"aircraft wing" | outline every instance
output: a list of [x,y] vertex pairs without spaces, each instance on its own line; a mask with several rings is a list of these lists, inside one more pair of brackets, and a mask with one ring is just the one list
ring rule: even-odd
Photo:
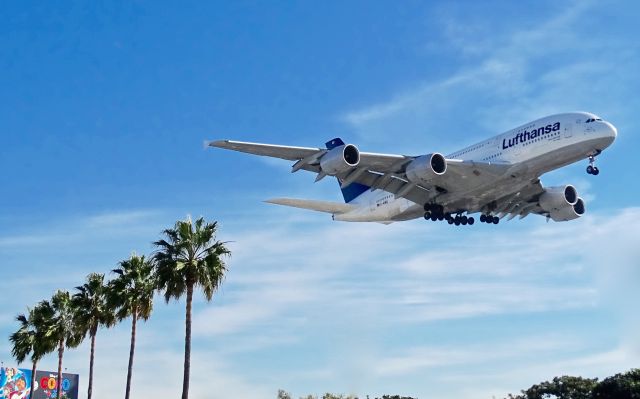
[[226,140],[219,140],[206,143],[208,146],[222,148],[262,156],[274,157],[292,161],[304,159],[312,155],[325,152],[327,151],[320,148],[299,147],[276,145]]
[[545,216],[549,214],[541,208],[538,202],[540,195],[545,191],[539,179],[530,181],[513,191],[496,199],[493,203],[492,212],[502,218],[503,217],[509,216],[508,221],[517,216],[523,218],[533,213]]
[[[272,157],[293,161],[300,161],[308,168],[299,168],[313,171],[320,170],[313,167],[317,165],[320,158],[328,150],[320,148],[287,146],[235,141],[229,140],[219,140],[206,143],[208,146],[222,148],[256,155]],[[360,152],[360,167],[372,168],[378,170],[399,169],[393,167],[397,164],[401,166],[407,161],[411,160],[413,157],[398,155]]]
[[[406,177],[405,170],[406,166],[417,157],[416,156],[360,152],[360,161],[357,167],[336,176],[344,188],[352,183],[359,183],[373,188],[381,189],[420,204],[428,202],[438,195],[451,192],[463,194],[477,187],[488,185],[510,172],[512,168],[512,164],[507,164],[447,159],[447,171],[444,175],[439,176],[428,184],[418,184],[410,182]],[[210,141],[208,146],[233,150],[263,156],[279,158],[295,162],[292,167],[292,171],[305,170],[318,173],[317,181],[325,177],[319,165],[320,158],[328,151],[322,148],[286,146],[226,140]]]
[[520,219],[532,214],[544,216],[548,219],[550,218],[556,221],[565,221],[574,219],[585,213],[584,201],[578,197],[579,202],[574,205],[572,210],[567,209],[551,211],[543,208],[540,203],[540,197],[546,190],[542,185],[539,179],[535,179],[525,186],[513,193],[505,196],[496,202],[496,207],[494,211],[500,218],[508,216],[508,221],[519,215]]

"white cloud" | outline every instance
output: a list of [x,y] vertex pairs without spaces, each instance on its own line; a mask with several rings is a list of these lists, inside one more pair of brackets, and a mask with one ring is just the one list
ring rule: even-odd
[[54,225],[46,226],[27,234],[7,235],[0,237],[0,248],[4,247],[8,248],[25,247],[32,251],[37,251],[44,247],[94,242],[100,238],[119,238],[148,233],[150,226],[157,235],[160,224],[158,223],[162,218],[160,211],[150,210],[134,210],[132,211],[119,211],[104,213],[61,221],[57,221]]
[[[371,393],[377,390],[397,390],[399,381],[408,393],[424,396],[424,387],[413,378],[429,369],[429,384],[445,384],[467,375],[476,388],[500,396],[552,375],[534,354],[556,354],[553,371],[588,372],[597,377],[637,360],[638,337],[626,331],[637,331],[637,313],[631,304],[639,302],[635,288],[640,280],[635,267],[640,253],[635,243],[640,235],[640,226],[626,222],[640,218],[640,208],[630,208],[611,214],[594,214],[570,223],[549,223],[533,218],[497,226],[472,226],[465,229],[419,221],[384,226],[378,225],[318,222],[319,214],[276,225],[243,226],[243,232],[225,228],[224,235],[233,240],[228,278],[210,305],[199,299],[194,310],[194,397],[235,396],[258,398],[272,396],[279,387],[298,389],[302,393],[323,389]],[[133,390],[141,395],[179,394],[181,365],[183,301],[166,306],[158,302],[153,319],[140,325]],[[541,318],[572,313],[576,310],[587,314],[607,310],[619,322],[602,329],[608,340],[593,348],[595,338],[587,333],[575,337],[573,332],[544,330],[540,337],[511,335],[504,343],[498,330],[494,340],[473,334],[473,326],[495,316]],[[129,322],[99,336],[96,390],[101,396],[124,388]],[[445,323],[460,323],[470,330],[468,338],[446,342],[436,336],[404,343],[402,336],[431,332]],[[68,354],[67,368],[86,374],[87,344]],[[454,398],[466,395],[462,386],[446,393]],[[55,367],[55,358],[49,358],[42,367]],[[522,366],[518,374],[508,366],[515,362]],[[265,359],[258,366],[251,359]],[[281,353],[288,361],[277,362]]]
[[[435,79],[426,77],[422,82],[414,82],[407,88],[401,88],[386,101],[346,112],[340,118],[355,130],[364,144],[388,144],[391,136],[395,137],[395,144],[408,153],[414,153],[416,144],[431,141],[440,142],[440,152],[461,146],[451,141],[473,142],[489,134],[496,134],[536,118],[553,113],[586,110],[612,117],[620,113],[618,98],[630,94],[628,85],[622,84],[624,77],[632,79],[639,63],[638,57],[627,57],[625,49],[636,44],[601,39],[592,35],[586,27],[591,24],[595,3],[579,2],[564,6],[562,10],[548,10],[545,15],[499,33],[494,29],[477,23],[482,18],[472,18],[468,27],[468,15],[460,12],[442,10],[431,23],[443,25],[440,42],[429,47],[453,49],[471,57],[466,66],[457,66],[451,74]],[[423,148],[420,152],[434,150],[433,142],[429,149]]]
[[567,351],[577,347],[577,343],[564,337],[554,336],[547,333],[523,338],[517,338],[508,342],[498,343],[489,347],[485,345],[472,344],[465,346],[446,347],[442,346],[413,347],[404,350],[402,355],[391,356],[377,359],[376,373],[383,376],[402,375],[418,372],[426,368],[438,368],[461,365],[480,364],[503,362],[516,358],[523,358],[531,356],[547,356],[560,350]]
[[[603,267],[595,262],[613,246],[619,249],[619,254],[628,253],[631,247],[619,246],[613,238],[622,223],[640,216],[640,210],[633,208],[613,216],[589,216],[578,221],[564,224],[521,224],[509,230],[478,231],[467,233],[464,246],[451,245],[461,233],[446,226],[428,225],[419,222],[380,228],[366,225],[335,224],[316,227],[313,234],[297,234],[284,227],[244,236],[236,246],[227,282],[230,286],[222,304],[205,310],[196,316],[203,334],[218,334],[246,331],[286,314],[302,314],[304,309],[313,308],[321,303],[324,308],[349,310],[374,306],[383,312],[382,323],[408,323],[474,317],[493,314],[516,313],[582,308],[589,309],[602,303],[603,295],[597,282]],[[426,228],[434,228],[440,237],[433,247],[415,246]],[[385,262],[385,253],[394,250],[393,262]],[[630,236],[640,236],[634,227],[629,227]],[[398,249],[407,247],[408,258]]]

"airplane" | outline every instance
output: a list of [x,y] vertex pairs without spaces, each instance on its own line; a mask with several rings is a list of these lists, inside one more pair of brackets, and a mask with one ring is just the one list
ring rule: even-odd
[[325,143],[325,148],[296,147],[225,140],[205,142],[208,146],[294,161],[291,172],[304,170],[316,173],[316,182],[329,175],[338,179],[345,203],[291,198],[276,198],[264,201],[269,203],[329,213],[335,221],[389,223],[420,218],[433,221],[444,221],[453,225],[473,225],[475,220],[472,214],[480,213],[479,220],[484,223],[497,224],[504,217],[521,219],[531,214],[541,215],[556,222],[578,219],[586,212],[585,203],[572,184],[544,188],[540,180],[542,174],[588,158],[587,173],[594,176],[600,174],[594,160],[617,138],[617,130],[614,125],[589,112],[573,112],[548,116],[528,123],[445,156],[437,152],[415,156],[361,152],[354,144],[346,144],[339,137]]

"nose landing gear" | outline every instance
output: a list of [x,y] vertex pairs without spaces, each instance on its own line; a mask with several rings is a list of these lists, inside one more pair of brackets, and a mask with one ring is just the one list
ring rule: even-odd
[[591,155],[588,157],[589,161],[589,165],[587,166],[586,171],[587,173],[593,175],[597,175],[599,174],[599,170],[595,165],[595,157],[599,154],[594,154],[596,155]]

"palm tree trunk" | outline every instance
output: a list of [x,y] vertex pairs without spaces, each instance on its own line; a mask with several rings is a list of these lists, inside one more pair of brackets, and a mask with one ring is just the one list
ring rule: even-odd
[[62,397],[62,365],[64,350],[64,341],[62,338],[59,342],[58,355],[58,362],[57,383],[57,393],[58,397]]
[[189,386],[190,370],[191,337],[191,317],[193,293],[193,283],[188,283],[187,288],[186,308],[185,327],[185,341],[184,364],[183,386],[182,399],[188,399]]
[[34,386],[36,378],[36,375],[37,361],[34,360],[32,366],[32,371],[30,385],[30,391],[29,398],[33,398],[34,397],[33,394],[35,390],[35,386]]
[[126,387],[125,399],[129,399],[130,395],[130,391],[132,371],[133,360],[135,348],[136,327],[137,319],[137,309],[134,309],[132,316],[132,321],[131,340],[130,349],[127,378]]
[[91,334],[91,340],[90,359],[89,378],[88,385],[87,398],[90,399],[92,398],[92,386],[94,366],[95,343],[96,337],[96,331],[92,331]]

